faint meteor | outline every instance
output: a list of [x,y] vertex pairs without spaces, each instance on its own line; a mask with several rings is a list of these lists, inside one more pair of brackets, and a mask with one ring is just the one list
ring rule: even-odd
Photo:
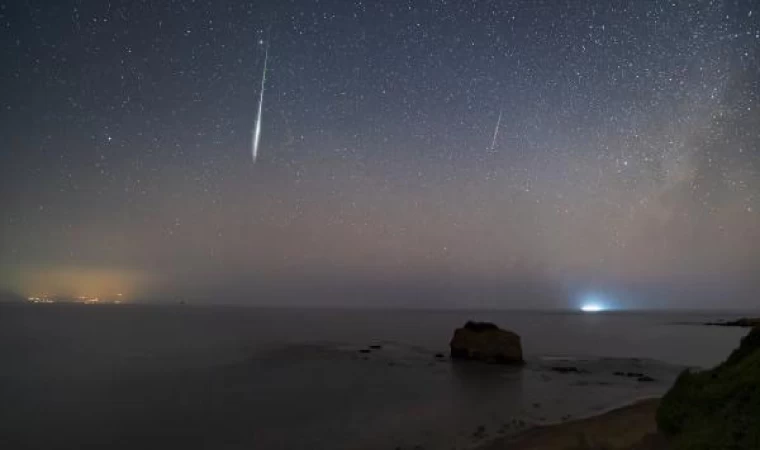
[[500,126],[500,124],[502,117],[502,111],[500,111],[495,129],[492,142],[490,149],[492,152],[495,148],[496,142]]
[[255,127],[253,131],[252,148],[252,154],[253,162],[255,163],[257,158],[261,133],[262,117],[262,113],[267,69],[269,45],[268,42],[265,52],[265,59],[261,82],[260,95],[256,120]]

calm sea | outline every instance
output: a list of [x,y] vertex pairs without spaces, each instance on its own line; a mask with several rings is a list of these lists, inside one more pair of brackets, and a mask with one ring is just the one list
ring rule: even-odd
[[[490,438],[535,424],[556,422],[597,413],[639,398],[663,394],[684,367],[705,367],[720,363],[737,344],[747,330],[688,324],[737,316],[717,313],[618,313],[582,314],[565,312],[266,309],[233,307],[106,305],[26,305],[0,304],[0,449],[138,448],[143,449],[323,449],[470,448]],[[521,334],[527,363],[522,369],[451,361],[434,356],[446,352],[453,329],[470,319],[491,321]],[[656,381],[644,382],[614,372],[644,373]],[[559,373],[553,368],[575,366],[580,372]],[[365,354],[370,344],[382,347]]]

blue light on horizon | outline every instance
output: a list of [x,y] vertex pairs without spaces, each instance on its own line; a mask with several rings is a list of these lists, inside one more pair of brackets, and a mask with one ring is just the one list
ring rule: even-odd
[[610,303],[610,301],[603,296],[599,294],[587,294],[583,295],[581,299],[581,303],[580,307],[581,311],[590,313],[608,311],[613,309]]

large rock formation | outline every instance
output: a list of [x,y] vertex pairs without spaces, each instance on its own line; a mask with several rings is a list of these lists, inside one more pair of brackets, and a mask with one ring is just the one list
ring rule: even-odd
[[479,360],[489,362],[511,364],[523,362],[520,336],[510,331],[501,329],[492,323],[468,321],[464,327],[456,329],[453,337],[450,343],[451,357],[455,358]]
[[742,340],[738,349],[734,350],[726,361],[713,369],[694,373],[686,371],[681,374],[673,387],[663,398],[657,412],[658,428],[672,439],[672,448],[677,450],[746,449],[760,449],[760,328],[755,327]]

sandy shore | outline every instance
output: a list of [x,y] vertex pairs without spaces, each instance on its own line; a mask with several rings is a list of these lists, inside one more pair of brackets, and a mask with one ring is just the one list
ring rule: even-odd
[[667,447],[662,437],[657,434],[655,419],[656,410],[659,403],[658,398],[643,401],[590,418],[554,425],[535,428],[508,438],[501,438],[481,446],[476,450],[600,450],[614,449],[637,450],[665,450]]

